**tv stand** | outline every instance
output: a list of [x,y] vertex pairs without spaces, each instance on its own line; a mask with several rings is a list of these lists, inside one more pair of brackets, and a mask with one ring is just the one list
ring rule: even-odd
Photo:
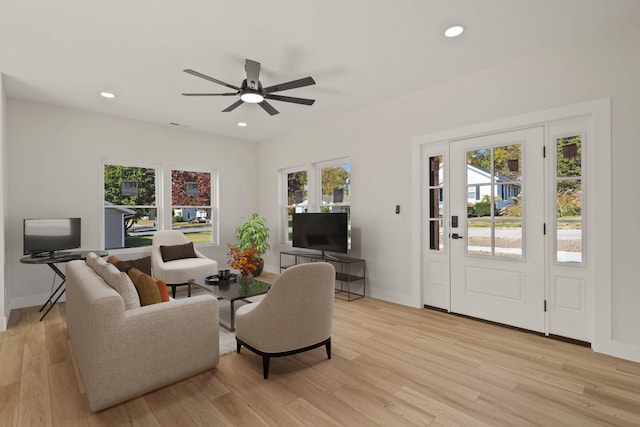
[[332,264],[336,267],[336,285],[335,294],[336,298],[348,301],[352,301],[366,296],[366,261],[363,259],[344,256],[338,256],[328,255],[323,252],[318,253],[296,250],[280,252],[280,271],[284,270],[294,265],[306,262],[328,262]]
[[331,260],[334,261],[338,261],[338,258],[334,256],[326,254],[324,250],[320,252],[322,252],[322,255],[323,259]]
[[19,261],[24,264],[41,265],[46,265],[54,271],[54,283],[56,276],[62,280],[60,284],[51,293],[47,301],[42,306],[38,312],[42,312],[47,306],[47,309],[39,320],[42,321],[66,291],[64,286],[66,279],[65,274],[54,264],[69,262],[75,260],[84,260],[89,252],[93,252],[102,257],[107,256],[109,252],[97,250],[92,251],[84,251],[64,252],[60,251],[52,252],[44,252],[23,257]]

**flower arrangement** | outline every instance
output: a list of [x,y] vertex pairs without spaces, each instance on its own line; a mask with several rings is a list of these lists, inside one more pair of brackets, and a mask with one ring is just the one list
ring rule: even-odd
[[239,270],[242,275],[247,275],[258,269],[259,255],[255,247],[252,247],[242,250],[228,243],[230,260],[229,261],[230,266],[234,269]]

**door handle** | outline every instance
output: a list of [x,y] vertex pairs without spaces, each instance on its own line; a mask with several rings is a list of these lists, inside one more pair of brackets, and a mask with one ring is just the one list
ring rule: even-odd
[[462,236],[457,233],[453,233],[451,236],[452,239],[461,239],[464,237]]

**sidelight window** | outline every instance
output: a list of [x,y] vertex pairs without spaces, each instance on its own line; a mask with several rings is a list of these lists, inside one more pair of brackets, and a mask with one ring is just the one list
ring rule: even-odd
[[429,249],[435,251],[440,251],[444,250],[444,226],[443,222],[444,214],[444,200],[443,196],[444,182],[444,155],[428,157],[428,186],[427,191],[429,219],[428,217],[429,241]]
[[556,150],[556,198],[555,256],[558,263],[583,263],[583,258],[583,199],[582,195],[583,181],[582,158],[582,135],[572,135],[555,138]]

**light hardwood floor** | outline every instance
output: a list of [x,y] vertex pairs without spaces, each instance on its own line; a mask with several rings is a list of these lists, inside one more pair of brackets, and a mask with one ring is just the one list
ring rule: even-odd
[[[259,425],[398,426],[404,425],[523,426],[564,426],[640,425],[640,365],[595,353],[586,348],[469,319],[423,309],[413,309],[369,298],[350,302],[336,300],[332,359],[328,361],[323,347],[298,355],[272,360],[269,380],[262,379],[261,359],[246,349],[222,357],[217,368],[96,414],[90,412],[75,366],[66,328],[64,304],[58,304],[43,322],[39,322],[38,307],[12,310],[8,330],[0,334],[0,426],[104,426],[108,425],[167,426]],[[189,363],[168,359],[165,363]]]

